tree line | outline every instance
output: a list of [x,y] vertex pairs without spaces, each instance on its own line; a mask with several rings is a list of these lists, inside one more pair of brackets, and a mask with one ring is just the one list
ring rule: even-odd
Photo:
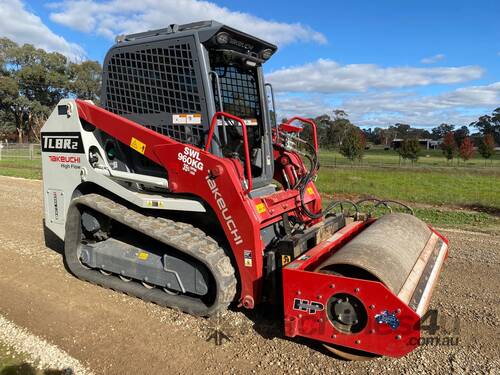
[[64,97],[76,97],[98,101],[99,97],[101,81],[101,65],[96,61],[71,62],[63,55],[56,52],[48,52],[29,44],[19,45],[6,38],[0,38],[0,137],[16,137],[12,141],[22,142],[26,141],[39,142],[40,129],[55,106]]
[[[438,141],[444,156],[447,160],[451,160],[459,156],[462,160],[466,161],[474,157],[476,147],[480,155],[485,159],[489,159],[494,155],[496,145],[500,144],[500,107],[495,109],[491,115],[483,115],[467,126],[457,127],[453,125],[444,123],[429,130],[420,128],[414,128],[407,124],[397,123],[386,128],[362,129],[351,122],[345,110],[337,109],[332,111],[332,115],[324,114],[313,119],[318,126],[318,139],[322,148],[336,150],[351,161],[362,159],[368,143],[376,145],[382,145],[389,148],[393,139],[401,139],[400,146],[397,150],[402,159],[406,159],[412,162],[417,161],[422,150],[419,139],[426,139]],[[305,127],[303,133],[307,139],[311,140],[312,136],[310,129]],[[472,134],[469,127],[478,130]]]
[[[40,129],[55,106],[64,97],[75,97],[92,100],[98,103],[101,85],[102,66],[96,61],[71,62],[61,53],[44,51],[29,44],[19,45],[6,38],[0,38],[0,138],[15,137],[11,141],[24,142],[38,142]],[[500,106],[490,115],[481,116],[469,126],[478,130],[471,135],[468,126],[456,127],[452,125],[444,123],[430,130],[414,128],[407,124],[399,123],[392,125],[387,128],[361,129],[351,122],[347,113],[341,109],[334,109],[331,114],[323,114],[314,119],[318,126],[319,142],[322,148],[335,149],[351,160],[361,159],[368,143],[379,144],[389,146],[393,139],[398,138],[403,139],[399,152],[404,159],[416,160],[420,149],[418,142],[419,137],[442,141],[443,154],[451,161],[458,153],[465,160],[472,157],[475,144],[483,157],[490,158],[494,153],[495,144],[500,144]],[[311,139],[311,130],[307,126],[304,131],[305,137]]]

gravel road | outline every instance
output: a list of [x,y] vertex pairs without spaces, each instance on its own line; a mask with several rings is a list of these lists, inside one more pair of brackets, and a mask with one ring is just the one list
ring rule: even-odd
[[[458,336],[458,345],[425,345],[401,359],[380,358],[365,362],[347,362],[331,356],[319,345],[306,340],[290,340],[282,336],[280,322],[273,321],[263,309],[249,312],[234,309],[210,320],[190,316],[77,280],[64,269],[61,255],[45,247],[42,236],[42,182],[0,177],[0,316],[42,339],[41,351],[46,342],[47,356],[56,347],[96,374],[127,374],[254,373],[382,373],[386,374],[415,373],[475,373],[500,374],[499,346],[500,288],[500,236],[451,230],[443,232],[450,238],[451,250],[430,308],[438,309],[440,330],[435,334],[440,337]],[[219,346],[207,339],[218,325],[230,339]],[[54,365],[61,359],[55,356]]]

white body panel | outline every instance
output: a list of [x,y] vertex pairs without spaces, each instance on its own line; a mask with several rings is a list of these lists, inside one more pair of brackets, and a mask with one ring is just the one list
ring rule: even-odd
[[[167,189],[169,183],[166,179],[113,170],[105,159],[105,152],[92,131],[85,131],[82,127],[77,111],[76,101],[69,99],[62,99],[50,116],[42,129],[42,156],[44,203],[44,214],[46,226],[60,238],[64,240],[66,216],[67,210],[78,186],[84,182],[91,182],[139,207],[152,209],[200,212],[206,212],[203,204],[200,200],[173,197],[168,195]],[[143,193],[126,188],[137,183],[154,186],[164,189],[164,193]],[[89,148],[95,146],[106,164],[95,168],[89,163]]]

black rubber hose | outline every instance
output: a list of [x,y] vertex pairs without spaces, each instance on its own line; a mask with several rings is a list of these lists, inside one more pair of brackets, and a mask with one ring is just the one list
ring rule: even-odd
[[309,157],[308,158],[311,162],[311,167],[309,171],[300,182],[299,187],[301,204],[303,210],[306,215],[312,219],[318,219],[324,215],[323,211],[317,212],[319,213],[314,213],[308,209],[304,201],[304,197],[308,183],[310,182],[317,173],[320,167],[317,153],[314,147],[309,143],[307,142],[305,143],[312,151],[313,158]]

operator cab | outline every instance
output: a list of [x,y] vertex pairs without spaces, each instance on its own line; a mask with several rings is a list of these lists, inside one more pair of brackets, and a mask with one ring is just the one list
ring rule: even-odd
[[[262,70],[262,65],[276,50],[276,46],[249,35],[213,21],[205,21],[183,25],[172,25],[164,29],[117,37],[117,45],[112,47],[106,56],[103,67],[103,85],[101,101],[104,108],[186,144],[204,148],[212,118],[216,112],[225,112],[244,120],[247,130],[253,188],[268,186],[272,180],[273,169],[271,122]],[[245,166],[245,145],[243,140],[242,127],[238,122],[221,116],[217,121],[213,139],[211,143],[211,152],[220,156],[237,159]],[[154,165],[147,159],[122,145],[114,145],[121,150],[113,152],[118,157],[127,158],[127,162],[116,164],[125,167],[131,164],[134,172],[155,175],[164,173],[161,167]]]

